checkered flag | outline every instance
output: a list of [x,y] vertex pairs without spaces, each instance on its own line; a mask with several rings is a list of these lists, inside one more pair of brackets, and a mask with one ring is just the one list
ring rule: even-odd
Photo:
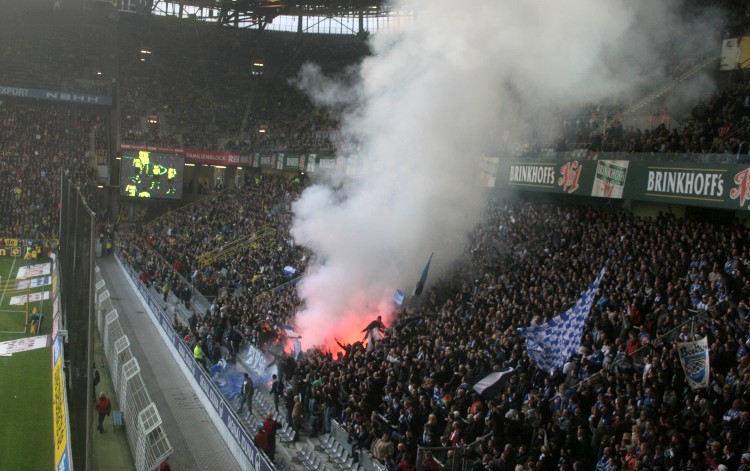
[[533,362],[540,368],[545,371],[561,370],[567,359],[579,350],[585,321],[591,308],[602,277],[606,270],[606,266],[600,272],[596,279],[584,295],[569,309],[543,324],[530,326],[518,329],[519,333],[526,338],[526,344],[528,353]]

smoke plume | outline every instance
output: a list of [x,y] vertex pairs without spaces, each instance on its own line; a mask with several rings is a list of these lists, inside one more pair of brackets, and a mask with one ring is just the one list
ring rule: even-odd
[[538,138],[539,132],[558,120],[550,111],[568,103],[593,102],[610,96],[621,96],[663,79],[670,66],[696,53],[697,47],[714,47],[718,16],[685,8],[677,1],[617,0],[604,3],[592,0],[550,1],[477,0],[467,3],[442,0],[397,3],[396,8],[416,12],[414,22],[400,31],[375,33],[370,39],[371,55],[343,77],[323,77],[318,67],[308,64],[300,73],[296,83],[318,104],[345,111],[342,130],[346,143],[339,155],[347,156],[350,172],[339,185],[315,184],[294,205],[295,219],[292,233],[297,243],[313,249],[316,258],[298,288],[305,305],[296,320],[308,347],[322,344],[337,334],[350,341],[378,312],[387,318],[395,288],[411,293],[431,252],[435,253],[430,275],[431,280],[463,253],[468,231],[479,221],[484,194],[477,177],[481,155],[510,156],[518,145]]

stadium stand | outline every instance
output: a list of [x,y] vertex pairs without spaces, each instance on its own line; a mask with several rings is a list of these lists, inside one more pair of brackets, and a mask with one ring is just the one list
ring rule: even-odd
[[[740,224],[718,225],[664,214],[645,219],[627,212],[554,203],[509,205],[491,202],[471,238],[470,261],[428,290],[422,312],[400,312],[378,349],[369,352],[353,344],[340,359],[312,350],[287,374],[288,398],[300,394],[307,422],[301,429],[306,438],[321,434],[332,460],[348,468],[369,453],[389,469],[407,469],[417,460],[417,445],[439,449],[421,458],[427,467],[460,459],[474,470],[495,469],[579,469],[737,469],[750,463],[750,343],[747,330],[750,321],[748,229]],[[284,81],[306,58],[324,58],[330,70],[338,70],[365,54],[358,39],[305,37],[222,30],[198,23],[187,25],[174,19],[125,16],[118,27],[122,142],[244,151],[323,151],[335,149],[337,118],[315,108]],[[276,339],[278,326],[291,321],[300,301],[282,268],[293,265],[301,276],[310,254],[289,242],[290,206],[305,184],[266,175],[244,187],[230,189],[196,205],[158,219],[141,234],[120,234],[119,249],[149,284],[164,286],[187,306],[194,290],[211,299],[211,307],[176,325],[192,343],[211,334],[234,356],[245,342],[260,347]],[[53,233],[57,226],[56,187],[60,172],[69,172],[93,201],[92,151],[108,147],[107,113],[92,108],[4,98],[0,107],[1,235]],[[562,138],[558,150],[569,150],[565,139],[588,143],[591,151],[747,154],[750,140],[748,82],[743,79],[718,92],[709,102],[696,104],[686,125],[676,128],[660,122],[651,129],[624,128],[615,119],[605,133],[587,127]],[[100,53],[90,36],[103,33],[97,28],[60,28],[65,19],[34,16],[44,27],[38,44],[12,15],[0,17],[0,84],[107,94],[109,85],[96,77]],[[560,312],[575,302],[607,260],[608,269],[587,324],[581,351],[569,359],[565,372],[549,376],[533,367],[517,329]],[[691,337],[688,321],[696,315],[698,335],[709,337],[713,381],[708,392],[691,393],[674,354],[674,341]],[[471,392],[472,377],[507,366],[519,372],[501,393],[488,398]],[[204,262],[199,257],[251,234],[271,234],[261,240],[252,239],[233,256]],[[262,75],[253,75],[252,62],[268,64]],[[197,52],[190,60],[178,53],[183,47]],[[283,61],[270,44],[292,57]],[[316,457],[304,450],[304,457],[312,466]],[[36,44],[55,53],[41,56]]]
[[[122,99],[122,142],[138,144],[175,145],[187,148],[251,152],[268,151],[325,151],[334,148],[328,137],[338,126],[337,119],[320,110],[316,110],[305,96],[287,82],[306,60],[324,64],[331,70],[337,70],[360,59],[367,52],[361,39],[309,35],[302,40],[294,35],[218,29],[214,26],[197,22],[187,24],[174,18],[122,16],[119,27],[119,46]],[[193,52],[189,55],[179,53],[187,48]],[[149,124],[149,117],[159,122]]]
[[2,100],[0,107],[0,162],[2,185],[0,196],[0,234],[7,237],[21,236],[37,238],[44,234],[50,237],[57,233],[59,226],[58,202],[61,172],[65,172],[81,188],[91,207],[96,208],[95,192],[96,176],[94,152],[96,148],[106,148],[106,137],[107,113],[89,106],[48,103],[11,98]]
[[[638,218],[624,211],[613,212],[555,204],[490,205],[472,237],[472,260],[452,276],[431,290],[421,313],[401,313],[376,351],[353,348],[337,362],[322,352],[313,352],[298,363],[289,378],[291,395],[302,394],[310,419],[317,402],[325,419],[310,425],[306,433],[314,434],[332,430],[331,418],[350,433],[349,446],[370,451],[383,435],[393,435],[402,452],[390,452],[384,461],[390,467],[416,458],[416,446],[476,445],[464,458],[479,468],[481,460],[525,465],[529,469],[543,469],[580,462],[589,470],[598,461],[620,463],[630,452],[642,464],[680,465],[692,461],[724,463],[732,470],[747,447],[747,401],[744,386],[750,378],[747,321],[750,310],[745,273],[750,259],[745,243],[749,232],[742,226],[723,227],[662,215],[654,219]],[[606,259],[609,271],[587,324],[581,351],[570,359],[566,373],[549,377],[534,368],[516,329],[564,310],[584,291]],[[711,391],[694,395],[686,385],[674,352],[674,342],[695,311],[707,314],[699,330],[710,337],[713,382]],[[241,330],[261,319],[238,315],[243,289],[220,295],[204,321],[194,320],[193,339],[213,330],[218,319]],[[508,365],[521,372],[499,396],[484,399],[470,391],[470,377]],[[268,324],[287,322],[290,305],[271,314]],[[690,442],[699,451],[720,443],[720,453],[690,455]],[[276,303],[289,303],[291,293],[281,293]],[[435,453],[434,459],[445,463],[452,455]],[[246,332],[245,340],[257,344],[257,334]],[[493,247],[501,247],[508,257],[499,257]],[[277,247],[260,248],[269,257]]]

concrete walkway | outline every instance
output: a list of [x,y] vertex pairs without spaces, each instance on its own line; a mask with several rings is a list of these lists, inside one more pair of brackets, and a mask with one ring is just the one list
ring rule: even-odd
[[[141,375],[162,418],[164,429],[174,450],[169,462],[173,471],[188,470],[218,470],[227,471],[240,470],[240,467],[214,426],[195,394],[191,389],[161,338],[144,307],[132,289],[113,256],[96,259],[101,274],[106,283],[114,306],[117,310],[124,333],[129,337],[131,349],[141,368]],[[95,455],[98,456],[96,442],[105,439],[112,429],[111,425],[104,434],[95,438]],[[121,469],[117,468],[99,468],[104,469]],[[118,432],[123,438],[124,433]]]
[[[132,471],[136,469],[129,448],[126,435],[121,428],[113,429],[111,416],[104,420],[104,433],[98,433],[96,430],[98,418],[96,411],[93,415],[92,429],[93,437],[93,450],[91,470],[96,471]],[[96,387],[95,397],[98,397],[99,392],[105,392],[111,400],[113,410],[119,409],[119,403],[113,393],[114,389],[111,379],[109,369],[104,357],[103,347],[98,333],[95,329],[94,337],[95,341],[94,354],[95,358],[94,363],[100,374],[100,382]],[[92,403],[95,403],[92,397]]]

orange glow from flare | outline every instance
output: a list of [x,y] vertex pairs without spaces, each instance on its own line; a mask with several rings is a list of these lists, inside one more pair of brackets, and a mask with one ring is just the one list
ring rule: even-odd
[[[381,320],[388,328],[390,325],[392,312],[385,312],[363,313],[348,313],[338,320],[338,324],[331,326],[320,326],[321,329],[328,329],[323,346],[315,346],[322,351],[330,351],[335,357],[337,352],[344,352],[336,342],[336,338],[342,345],[352,344],[358,341],[365,343],[366,336],[366,332],[362,332],[372,321],[376,320],[378,315],[382,316]],[[313,346],[305,346],[308,348]]]

